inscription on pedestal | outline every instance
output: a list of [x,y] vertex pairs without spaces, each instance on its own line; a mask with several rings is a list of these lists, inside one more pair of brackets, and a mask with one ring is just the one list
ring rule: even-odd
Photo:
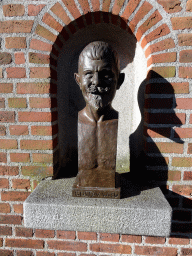
[[116,199],[120,199],[120,188],[108,189],[106,188],[105,190],[103,187],[102,191],[100,191],[97,189],[93,190],[95,189],[90,190],[90,188],[79,188],[81,189],[76,188],[74,189],[73,187],[72,196],[75,197],[79,197],[96,198],[105,198]]

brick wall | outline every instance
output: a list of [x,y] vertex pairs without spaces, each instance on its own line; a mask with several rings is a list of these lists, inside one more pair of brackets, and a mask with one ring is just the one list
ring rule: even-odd
[[[110,1],[88,0],[68,0],[8,1],[4,0],[1,4],[0,39],[0,123],[0,187],[1,193],[0,214],[0,255],[35,256],[45,255],[54,256],[113,255],[117,254],[134,255],[192,255],[192,244],[190,239],[192,230],[191,218],[192,202],[192,101],[191,97],[192,75],[192,37],[191,33],[192,25],[192,0],[118,0]],[[23,202],[42,178],[53,175],[53,169],[58,160],[57,119],[57,103],[56,99],[57,87],[57,59],[64,44],[78,30],[90,24],[97,24],[102,22],[111,23],[120,27],[126,33],[133,33],[144,50],[148,65],[148,81],[145,92],[145,103],[144,128],[146,171],[160,184],[173,209],[173,220],[171,237],[167,238],[96,233],[92,232],[60,231],[50,230],[32,230],[23,226]]]

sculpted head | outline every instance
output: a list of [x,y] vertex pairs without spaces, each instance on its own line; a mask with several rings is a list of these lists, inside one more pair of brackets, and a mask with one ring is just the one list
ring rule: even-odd
[[84,48],[80,55],[78,65],[78,73],[75,73],[75,77],[76,81],[79,85],[86,103],[90,105],[94,110],[102,110],[107,106],[111,104],[116,92],[120,87],[124,80],[124,74],[120,73],[120,67],[118,58],[116,53],[108,43],[100,41],[96,41],[89,44]]

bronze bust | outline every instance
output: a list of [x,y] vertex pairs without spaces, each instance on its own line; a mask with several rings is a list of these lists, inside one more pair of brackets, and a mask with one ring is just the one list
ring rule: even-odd
[[120,198],[120,189],[116,183],[115,178],[116,161],[117,141],[118,119],[118,112],[112,108],[111,104],[116,92],[120,87],[124,80],[124,74],[120,72],[119,60],[118,59],[117,54],[107,42],[97,41],[89,44],[84,48],[79,57],[78,68],[78,73],[74,73],[77,84],[79,85],[86,103],[85,108],[78,113],[78,174],[74,183],[72,192],[73,196],[87,197]]

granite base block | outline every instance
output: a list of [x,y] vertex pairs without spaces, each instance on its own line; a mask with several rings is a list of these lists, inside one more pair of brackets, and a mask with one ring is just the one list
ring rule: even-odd
[[24,221],[25,227],[43,229],[86,231],[127,234],[157,236],[170,236],[172,210],[159,187],[141,191],[138,195],[120,199],[82,198],[72,197],[72,186],[74,182],[74,178],[69,178],[67,179],[42,181],[30,196],[26,200],[24,203]]

